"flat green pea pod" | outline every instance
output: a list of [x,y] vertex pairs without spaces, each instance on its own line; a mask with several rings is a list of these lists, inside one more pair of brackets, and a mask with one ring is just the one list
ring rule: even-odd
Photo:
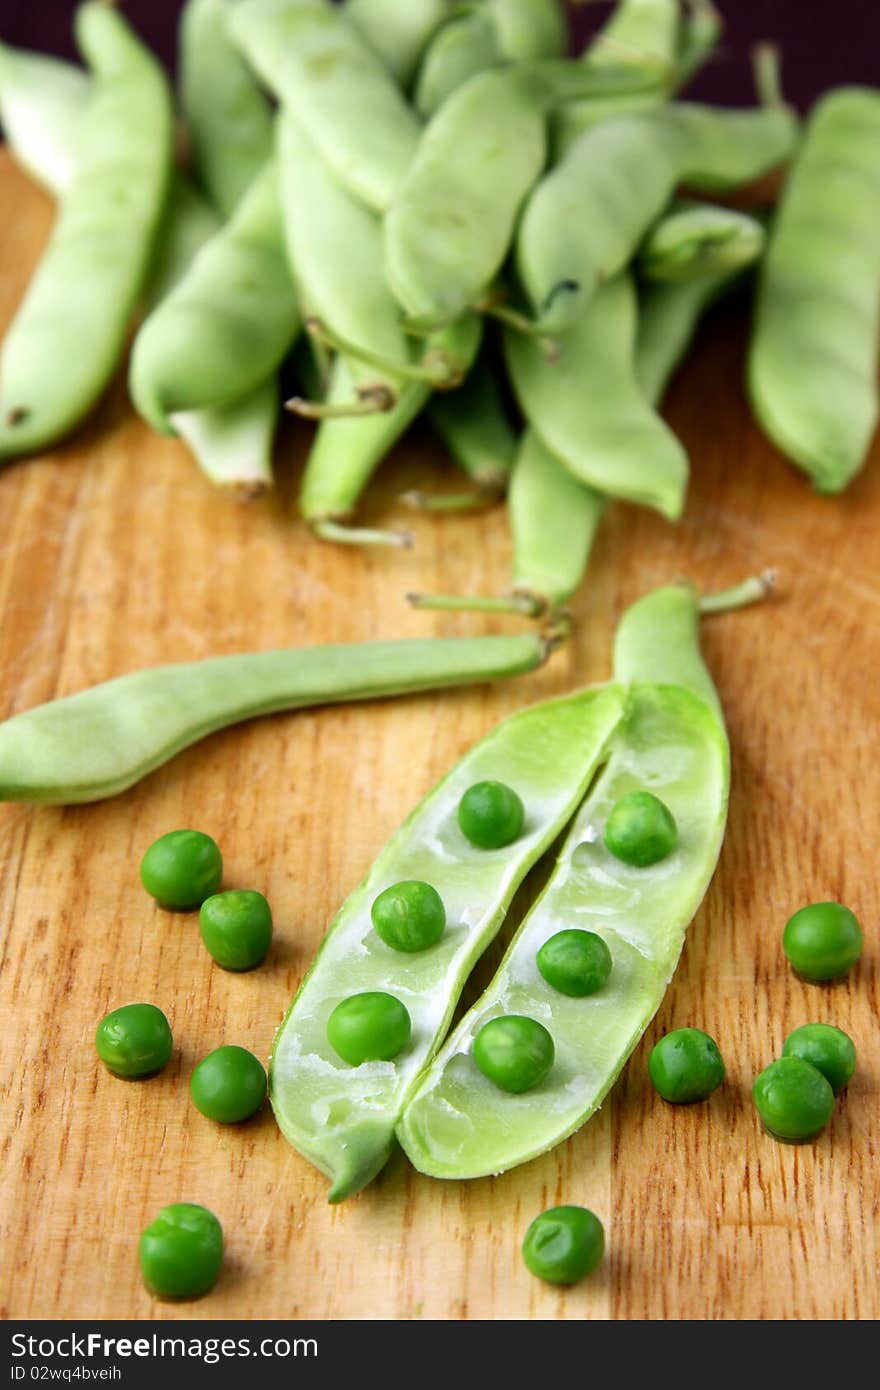
[[67,804],[95,801],[121,793],[187,747],[218,730],[255,717],[290,710],[487,681],[535,670],[547,658],[552,644],[537,635],[375,642],[249,653],[138,671],[20,713],[0,724],[0,800]]
[[267,380],[292,345],[300,329],[299,311],[285,253],[276,167],[273,161],[260,173],[231,218],[204,247],[183,278],[145,321],[134,342],[129,378],[130,391],[138,411],[159,430],[170,430],[168,417],[174,413],[229,403]]
[[817,104],[809,120],[805,139],[782,195],[764,263],[748,364],[748,385],[753,410],[770,439],[809,476],[819,492],[836,493],[845,488],[863,464],[878,417],[877,366],[880,285],[880,92],[853,87],[830,92]]
[[68,188],[73,178],[77,158],[74,131],[87,105],[90,85],[86,72],[74,65],[46,55],[15,49],[0,42],[0,118],[6,139],[18,162],[50,194],[57,196]]
[[250,64],[276,97],[294,113],[341,182],[368,206],[381,213],[387,209],[415,154],[420,135],[419,123],[381,59],[366,45],[340,9],[322,0],[238,0],[230,19],[230,33]]
[[683,510],[689,464],[683,447],[643,396],[635,375],[635,349],[638,324],[636,295],[631,276],[623,274],[603,286],[579,321],[558,337],[559,361],[550,361],[538,340],[514,329],[505,329],[504,346],[511,381],[527,420],[545,445],[580,481],[602,493],[652,507],[673,521]]
[[507,255],[520,208],[547,159],[547,113],[555,103],[575,91],[617,92],[641,88],[649,79],[610,67],[593,73],[575,64],[550,59],[480,74],[456,90],[435,113],[419,142],[417,152],[398,188],[385,219],[386,274],[391,289],[414,328],[426,331],[452,321],[487,298],[490,286]]
[[486,8],[491,15],[498,34],[501,51],[506,59],[513,62],[527,62],[535,60],[564,58],[568,47],[568,25],[564,5],[557,0],[485,0]]
[[644,287],[639,303],[639,319],[635,357],[636,378],[647,401],[655,405],[661,401],[669,382],[689,347],[698,324],[704,313],[739,279],[736,273],[723,272],[715,276],[683,283],[656,283]]
[[227,22],[233,0],[187,0],[181,13],[180,32],[181,103],[191,143],[194,168],[200,186],[224,216],[230,215],[273,150],[272,116],[268,103],[227,32]]
[[516,437],[504,407],[498,378],[490,361],[482,354],[460,388],[454,391],[436,394],[427,405],[427,416],[462,471],[473,484],[473,491],[461,494],[427,494],[420,492],[407,494],[404,499],[421,510],[465,510],[483,505],[501,495],[506,488],[516,450]]
[[76,167],[47,248],[4,343],[0,365],[0,459],[34,451],[57,441],[83,419],[104,389],[121,355],[129,322],[145,280],[167,190],[171,164],[173,126],[170,95],[161,69],[117,12],[94,0],[76,11],[76,39],[93,73],[93,85],[79,123]]
[[365,41],[382,59],[388,69],[403,88],[409,85],[421,57],[436,30],[447,20],[455,8],[448,0],[408,0],[402,5],[399,0],[345,0],[344,16]]
[[[419,805],[385,847],[367,877],[338,912],[274,1042],[270,1066],[270,1096],[278,1124],[293,1145],[331,1178],[330,1201],[339,1201],[359,1190],[375,1176],[389,1157],[396,1124],[419,1077],[449,1025],[460,992],[476,960],[497,931],[519,883],[573,813],[621,716],[622,694],[612,685],[540,705],[511,716],[474,747]],[[375,993],[392,997],[408,1011],[412,1026],[410,1041],[393,1060],[349,1065],[337,1054],[327,1037],[328,1017],[350,995]],[[437,890],[445,908],[446,928],[436,945],[417,953],[396,951],[384,944],[373,928],[370,909],[377,896],[390,885],[408,880],[422,881]],[[475,784],[501,778],[518,793],[526,810],[521,834],[503,849],[487,850],[474,847],[458,827],[457,808],[464,793]]]
[[473,6],[456,15],[435,34],[424,53],[413,92],[415,109],[425,118],[432,116],[454,91],[479,73],[491,68],[503,66],[505,62],[497,28],[488,5]]
[[541,331],[555,335],[574,323],[598,288],[629,262],[645,234],[664,210],[681,181],[711,191],[733,188],[765,173],[786,158],[793,148],[797,123],[791,110],[775,103],[755,110],[730,110],[678,102],[655,112],[618,117],[588,130],[572,145],[561,162],[538,183],[525,206],[517,238],[516,263]]
[[[686,931],[711,880],[724,835],[729,783],[729,751],[718,698],[698,651],[696,594],[683,585],[649,594],[624,615],[615,642],[615,676],[626,703],[625,717],[611,731],[600,758],[601,770],[577,814],[547,886],[517,932],[492,983],[447,1040],[411,1094],[397,1131],[401,1144],[416,1168],[433,1176],[458,1179],[497,1174],[547,1151],[578,1129],[601,1104],[661,1002],[680,955]],[[488,1020],[508,1015],[522,1015],[548,1029],[556,1056],[546,1080],[521,1094],[503,1092],[476,1067],[472,1053],[474,1039]],[[647,787],[671,812],[678,830],[677,844],[664,859],[647,868],[623,862],[606,848],[602,832],[612,808],[629,792]],[[606,943],[613,963],[605,985],[586,997],[573,997],[551,986],[538,969],[537,954],[547,940],[566,927],[588,928]]]
[[680,201],[654,225],[639,248],[636,260],[636,269],[646,279],[665,282],[680,283],[736,272],[755,262],[762,254],[766,238],[764,227],[758,219],[742,212],[701,202]]
[[[412,542],[406,533],[351,526],[347,523],[372,473],[427,403],[432,390],[426,381],[404,382],[394,406],[389,411],[358,418],[334,418],[332,408],[319,426],[307,460],[300,491],[300,513],[319,538],[344,543],[407,546]],[[482,330],[481,319],[471,313],[428,340],[436,345],[437,351],[460,363],[465,372],[477,354]],[[356,367],[347,356],[339,354],[334,361],[328,395],[328,405],[349,403],[357,390]]]

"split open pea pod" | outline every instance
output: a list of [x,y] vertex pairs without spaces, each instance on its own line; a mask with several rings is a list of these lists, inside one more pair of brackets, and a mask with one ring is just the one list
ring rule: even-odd
[[[280,1128],[295,1147],[331,1178],[330,1201],[338,1201],[360,1189],[381,1169],[390,1154],[395,1128],[408,1098],[448,1028],[458,996],[473,965],[496,932],[519,883],[571,817],[584,794],[624,709],[620,688],[608,685],[539,705],[512,716],[476,745],[425,799],[386,845],[368,876],[341,908],[276,1038],[270,1068],[270,1096]],[[328,1021],[336,1009],[354,996],[389,996],[404,1006],[412,1023],[410,1038],[391,1060],[368,1060],[355,1067],[341,1057],[328,1040]],[[442,898],[447,927],[436,944],[416,953],[396,951],[376,935],[371,916],[371,904],[389,885],[414,880],[431,885]],[[502,849],[476,848],[460,830],[457,813],[461,797],[475,783],[501,780],[516,792],[525,807],[521,833]]]
[[[626,713],[610,730],[596,777],[576,817],[545,890],[520,927],[492,983],[449,1038],[410,1096],[397,1135],[417,1169],[440,1178],[466,1178],[498,1173],[546,1151],[579,1128],[598,1108],[661,1002],[681,951],[685,934],[711,879],[724,834],[729,780],[728,746],[717,696],[699,654],[697,639],[698,601],[691,589],[677,586],[656,591],[629,610],[617,631],[614,672]],[[508,1015],[525,1016],[546,1028],[554,1043],[554,1062],[542,1082],[520,1094],[509,1094],[484,1075],[474,1061],[474,1040],[489,1020]],[[643,868],[623,862],[606,848],[602,832],[612,808],[629,792],[644,790],[661,800],[674,817],[678,832],[675,848],[658,862]],[[552,987],[538,969],[537,953],[557,932],[574,927],[597,934],[608,947],[613,965],[604,986],[586,997],[572,997]]]

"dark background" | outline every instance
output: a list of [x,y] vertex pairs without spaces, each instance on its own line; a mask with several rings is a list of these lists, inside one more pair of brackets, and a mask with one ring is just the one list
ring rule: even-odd
[[[691,95],[738,105],[752,100],[748,55],[751,44],[760,39],[775,40],[783,49],[783,74],[786,96],[804,110],[825,87],[856,81],[880,86],[880,5],[877,0],[767,0],[715,0],[725,19],[726,33],[711,64],[689,90]],[[0,0],[0,38],[12,43],[72,57],[71,20],[76,0]],[[183,0],[123,0],[125,11],[141,34],[171,65],[174,58],[176,26]],[[586,35],[599,26],[611,7],[606,3],[592,3],[570,7],[578,47]]]

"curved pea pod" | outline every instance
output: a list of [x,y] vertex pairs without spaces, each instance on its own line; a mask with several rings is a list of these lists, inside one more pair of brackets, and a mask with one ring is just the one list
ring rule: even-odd
[[677,185],[683,181],[706,190],[730,189],[753,179],[780,163],[792,150],[796,133],[794,113],[779,104],[741,112],[681,103],[650,113],[636,113],[603,122],[585,132],[571,146],[562,160],[536,185],[524,209],[517,238],[516,257],[518,270],[542,332],[557,334],[576,321],[598,288],[628,264],[642,238],[666,207]]
[[56,197],[65,191],[72,181],[76,163],[75,129],[87,105],[90,85],[87,73],[73,64],[42,54],[16,49],[0,42],[0,117],[5,137],[16,159],[39,184]]
[[230,0],[187,0],[180,15],[181,104],[190,140],[195,171],[201,186],[224,216],[229,216],[271,154],[273,145],[272,118],[269,104],[227,33],[227,21],[232,8]]
[[[382,269],[382,236],[379,220],[373,212],[351,197],[330,169],[301,124],[287,111],[279,119],[279,154],[281,199],[286,247],[303,314],[307,321],[317,317],[321,331],[331,339],[344,340],[351,354],[363,351],[369,356],[399,363],[402,370],[409,364],[410,340],[403,334],[398,306],[385,285]],[[401,385],[399,374],[377,368],[368,374],[368,381],[384,388],[391,405],[396,398]]]
[[[430,397],[430,386],[424,381],[405,381],[393,409],[359,418],[326,418],[320,423],[307,461],[300,492],[300,513],[322,539],[344,542],[409,545],[409,537],[396,532],[371,531],[342,524],[351,515],[373,471],[419,413]],[[467,315],[432,338],[438,348],[460,363],[465,372],[478,351],[482,330],[481,320],[475,315]],[[328,403],[350,401],[357,390],[357,364],[340,354],[333,363]]]
[[339,8],[312,0],[239,0],[230,17],[230,33],[256,72],[283,105],[293,111],[341,182],[356,196],[377,212],[386,211],[414,156],[419,141],[420,125],[381,59],[364,42]]
[[483,71],[504,65],[505,61],[496,25],[487,6],[473,8],[455,16],[436,33],[427,47],[420,65],[413,95],[415,109],[426,118],[434,114],[447,98],[467,81]]
[[[335,918],[275,1040],[270,1065],[270,1096],[279,1126],[293,1145],[331,1178],[330,1201],[338,1201],[360,1189],[374,1177],[389,1157],[394,1129],[414,1085],[448,1027],[460,991],[478,956],[496,933],[518,884],[573,812],[621,715],[621,693],[612,685],[534,707],[510,717],[471,750],[415,810],[379,856],[364,883],[351,895]],[[354,1068],[342,1062],[326,1039],[327,1020],[334,1007],[349,995],[372,989],[391,993],[405,1005],[413,1023],[410,1043],[393,1062],[368,1062]],[[433,884],[444,901],[447,927],[436,946],[416,954],[399,953],[385,946],[372,927],[370,908],[376,896],[390,884],[413,878]],[[526,819],[520,838],[503,850],[476,850],[458,828],[456,805],[469,786],[484,779],[502,779],[517,790],[525,805]]]
[[758,219],[742,212],[705,203],[682,202],[675,205],[650,231],[638,251],[636,266],[641,275],[650,280],[679,283],[733,273],[755,262],[762,254],[766,238],[763,225]]
[[146,277],[170,176],[173,128],[170,95],[162,71],[119,14],[101,2],[81,5],[76,18],[76,38],[95,78],[78,126],[76,165],[46,251],[5,340],[0,361],[0,459],[30,452],[55,442],[81,421],[102,393],[122,353],[129,322]]
[[577,480],[545,446],[534,430],[528,428],[523,435],[513,468],[508,494],[508,504],[513,545],[513,590],[516,595],[527,597],[538,611],[557,608],[571,597],[583,579],[593,541],[607,502],[601,494]]
[[508,251],[521,205],[544,165],[547,149],[547,114],[554,104],[579,91],[616,92],[639,88],[647,79],[611,68],[593,72],[562,60],[547,59],[479,74],[452,93],[429,121],[410,165],[400,183],[385,218],[386,271],[390,288],[415,328],[430,329],[453,320],[482,302]]
[[804,142],[782,194],[764,263],[748,364],[748,385],[753,410],[769,438],[810,477],[819,492],[840,492],[861,468],[878,418],[877,366],[880,289],[880,92],[864,88],[843,88],[825,95],[811,115]]
[[285,255],[278,189],[278,173],[273,161],[261,172],[227,224],[206,244],[186,274],[146,320],[135,340],[129,376],[131,395],[139,411],[159,430],[169,430],[169,414],[227,403],[266,381],[288,351],[300,329],[299,310]]
[[[482,355],[461,387],[453,391],[435,394],[427,408],[428,417],[461,469],[476,487],[475,499],[497,496],[506,487],[516,450],[516,439],[502,400],[498,379],[489,361]],[[425,498],[419,493],[419,504],[430,507],[442,505],[443,497]]]
[[450,14],[449,0],[408,0],[402,5],[399,0],[345,0],[344,13],[347,20],[382,60],[401,86],[407,86],[429,41]]
[[582,482],[602,493],[653,507],[669,519],[677,519],[683,508],[689,465],[683,447],[646,400],[638,386],[634,363],[637,323],[637,302],[631,278],[622,274],[601,289],[579,321],[558,337],[559,361],[550,361],[537,339],[508,328],[504,335],[505,354],[512,382],[526,418],[548,449]]
[[655,405],[660,402],[668,384],[688,349],[702,315],[739,279],[736,273],[723,272],[718,275],[682,283],[656,283],[645,287],[640,298],[635,360],[636,378],[646,400]]
[[[729,781],[729,752],[716,697],[696,649],[696,598],[683,589],[661,590],[636,605],[639,633],[637,641],[625,615],[616,643],[616,676],[629,687],[626,712],[603,751],[603,767],[578,813],[547,886],[518,931],[492,983],[448,1039],[409,1098],[397,1135],[417,1169],[436,1177],[463,1179],[502,1172],[551,1148],[577,1130],[599,1107],[661,1002],[680,955],[687,927],[697,910],[714,872],[725,829]],[[553,1035],[556,1061],[542,1084],[518,1096],[502,1092],[478,1070],[471,1055],[474,1036],[487,1021],[502,1014],[522,1014],[541,1022]],[[603,825],[614,803],[626,793],[647,787],[669,807],[680,831],[676,850],[652,868],[634,868],[613,857],[602,842]],[[604,988],[584,999],[556,992],[540,975],[535,954],[550,936],[570,927],[586,928],[602,937],[612,954],[612,971]],[[652,660],[669,635],[663,661]],[[644,645],[643,633],[662,634]],[[692,688],[688,677],[693,669],[698,683]]]
[[233,655],[135,672],[29,710],[0,723],[0,799],[65,804],[95,801],[120,793],[172,758],[176,753],[216,731],[251,718],[287,710],[486,681],[536,669],[547,658],[549,645],[534,635],[525,636],[371,642]]

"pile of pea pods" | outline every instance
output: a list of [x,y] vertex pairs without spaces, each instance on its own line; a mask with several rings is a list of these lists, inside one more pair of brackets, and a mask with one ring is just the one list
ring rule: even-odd
[[[85,69],[0,46],[0,117],[15,155],[60,201],[54,233],[3,345],[0,361],[0,460],[38,452],[69,434],[92,409],[123,356],[135,321],[128,380],[135,409],[159,432],[181,436],[210,480],[247,495],[269,487],[283,382],[296,382],[286,408],[318,422],[299,493],[302,516],[319,538],[344,543],[403,544],[407,533],[355,525],[358,502],[373,472],[417,416],[425,415],[464,474],[458,491],[409,493],[410,504],[444,511],[507,499],[514,567],[505,595],[413,596],[424,605],[491,607],[537,614],[563,606],[581,582],[604,506],[615,497],[679,518],[688,483],[688,456],[657,410],[705,309],[749,276],[758,284],[747,375],[752,406],[770,439],[824,491],[840,491],[862,466],[876,421],[880,241],[880,91],[851,87],[827,93],[803,130],[782,97],[773,50],[756,50],[754,109],[724,109],[679,99],[679,92],[715,50],[722,24],[709,0],[622,0],[584,52],[569,58],[565,7],[557,0],[407,0],[187,0],[182,12],[177,100],[163,71],[117,9],[89,0],[76,11],[75,32]],[[777,209],[746,214],[713,202],[787,163],[791,168]],[[185,127],[186,171],[176,165],[179,123]]]

